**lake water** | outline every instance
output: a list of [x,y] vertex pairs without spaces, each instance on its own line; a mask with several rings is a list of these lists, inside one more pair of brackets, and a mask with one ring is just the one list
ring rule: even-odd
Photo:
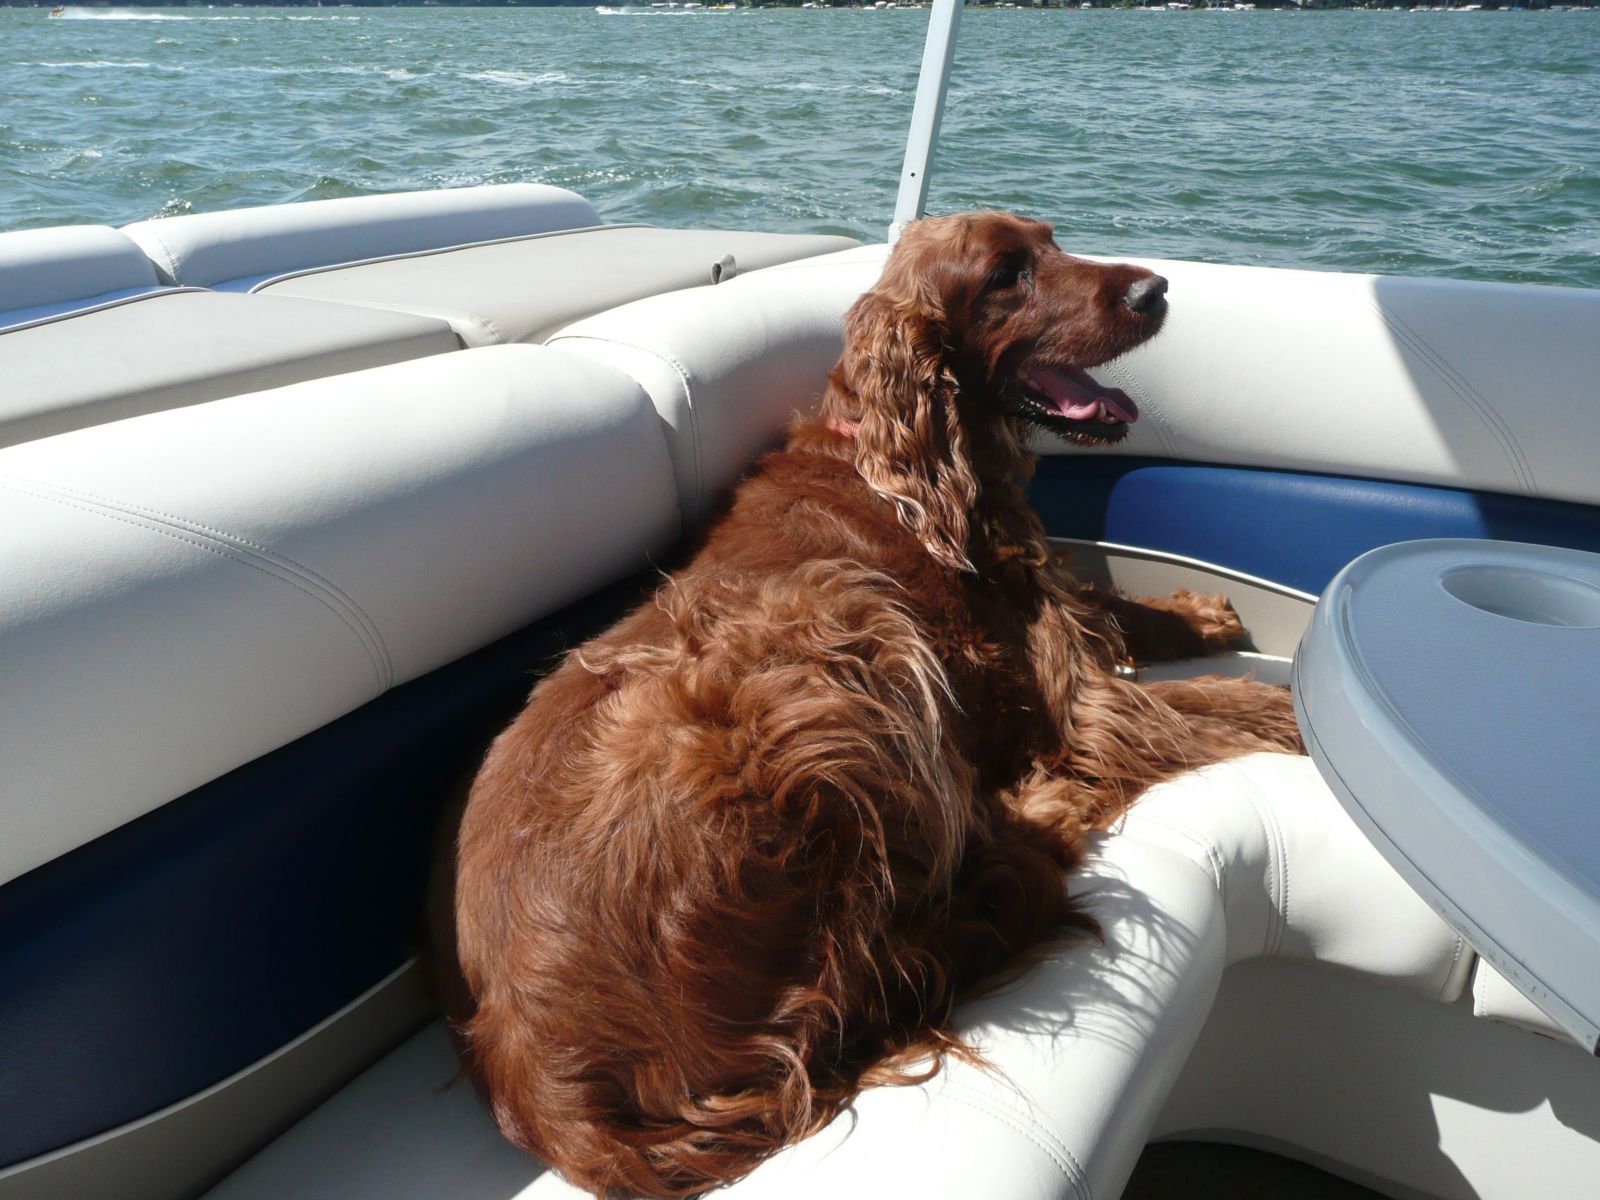
[[[149,216],[417,188],[527,180],[564,184],[586,195],[609,220],[881,235],[892,211],[927,12],[794,10],[606,15],[587,9],[301,9],[75,10],[51,20],[44,9],[0,9],[0,229],[72,222],[121,223]],[[929,211],[1005,206],[1054,220],[1068,248],[1218,261],[1600,286],[1600,12],[1158,12],[967,10]]]

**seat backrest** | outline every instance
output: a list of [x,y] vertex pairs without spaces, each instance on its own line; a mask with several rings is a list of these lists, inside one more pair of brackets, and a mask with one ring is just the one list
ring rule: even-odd
[[95,225],[77,225],[0,233],[0,330],[123,296],[158,288],[159,282],[154,268],[136,243],[113,228]]
[[794,416],[814,405],[842,348],[844,312],[880,275],[886,248],[865,246],[763,269],[717,286],[646,298],[571,324],[550,338],[547,344],[620,370],[640,381],[664,423],[686,523],[703,519],[721,494],[740,478],[758,454],[777,443]]
[[680,531],[673,475],[654,412],[634,381],[602,366],[541,347],[517,346],[458,352],[96,426],[0,450],[0,710],[0,882],[10,879],[345,714],[393,687],[472,651],[652,561]]
[[[1135,259],[1169,278],[1171,308],[1162,332],[1145,346],[1093,372],[1101,383],[1126,389],[1140,406],[1141,418],[1112,454],[1364,477],[1600,504],[1600,484],[1590,450],[1600,435],[1595,379],[1600,367],[1600,290]],[[1052,439],[1047,451],[1073,453]]]
[[447,320],[466,346],[524,342],[538,343],[575,321],[648,296],[730,281],[738,274],[849,248],[858,243],[840,236],[695,229],[667,229],[638,225],[610,225],[544,233],[416,252],[274,276],[251,289],[256,294],[298,297],[437,317]]
[[246,290],[263,279],[287,272],[390,255],[600,224],[600,217],[586,200],[569,190],[541,184],[519,183],[358,197],[249,208],[143,221],[124,227],[124,232],[141,246],[166,282],[230,290]]

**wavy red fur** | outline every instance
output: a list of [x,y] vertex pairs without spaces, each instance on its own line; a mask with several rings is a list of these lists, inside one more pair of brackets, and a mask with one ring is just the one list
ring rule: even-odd
[[597,1195],[686,1196],[741,1177],[773,1151],[826,1125],[864,1085],[925,1079],[948,1053],[966,1053],[950,1030],[953,1007],[1047,942],[1093,929],[1062,887],[1084,831],[1106,823],[1150,784],[1205,763],[1261,749],[1299,749],[1287,693],[1248,681],[1218,679],[1140,686],[1116,672],[1119,664],[1219,650],[1241,632],[1226,602],[1208,596],[1137,602],[1077,585],[1021,495],[1033,461],[1013,398],[1023,364],[1092,367],[1152,336],[1161,318],[1123,303],[1142,269],[1089,263],[1060,253],[1043,224],[989,212],[924,221],[908,229],[876,286],[849,311],[845,349],[819,406],[745,481],[691,563],[662,584],[653,601],[566,658],[493,747],[473,788],[459,837],[456,915],[460,961],[477,1008],[462,1028],[504,1134]]

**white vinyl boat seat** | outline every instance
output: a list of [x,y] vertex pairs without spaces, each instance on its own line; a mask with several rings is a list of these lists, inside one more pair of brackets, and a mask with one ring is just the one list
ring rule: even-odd
[[[843,312],[881,269],[882,247],[862,247],[747,271],[713,286],[642,298],[562,327],[546,346],[500,346],[445,353],[136,416],[0,450],[0,881],[0,1193],[22,1195],[193,1196],[298,1117],[301,1121],[215,1188],[218,1198],[572,1196],[564,1182],[504,1143],[455,1072],[444,1037],[390,989],[411,948],[428,850],[445,798],[553,655],[610,619],[639,594],[628,575],[666,562],[680,535],[817,394],[840,346]],[[1075,880],[1105,925],[1107,942],[1054,954],[1012,988],[963,1008],[960,1022],[997,1070],[955,1064],[922,1087],[869,1092],[835,1127],[767,1163],[728,1195],[741,1198],[883,1195],[1112,1200],[1147,1136],[1258,1130],[1343,1163],[1380,1162],[1365,1114],[1382,1100],[1396,1144],[1413,1144],[1420,1111],[1457,1156],[1483,1144],[1511,1183],[1482,1196],[1518,1198],[1517,1173],[1562,1157],[1576,1181],[1595,1177],[1591,1063],[1567,1045],[1474,1014],[1538,1023],[1362,842],[1304,758],[1258,756],[1191,774],[1148,793]],[[122,305],[298,305],[391,319],[404,314],[274,293],[248,296],[182,290]],[[1419,1194],[1453,1195],[1436,1166],[1408,1177]],[[1531,1060],[1557,1080],[1547,1106],[1529,1086]],[[1474,1061],[1472,1084],[1452,1089],[1451,1064]],[[408,315],[451,343],[459,339],[443,320]],[[1329,1056],[1367,1064],[1355,1078],[1326,1067]]]
[[[0,1125],[0,1182],[39,1177],[44,1195],[79,1194],[82,1182],[50,1182],[83,1158],[58,1151],[121,1130],[245,1071],[373,987],[403,963],[439,808],[491,729],[507,721],[548,656],[639,593],[626,577],[666,562],[682,530],[678,466],[685,438],[704,438],[695,487],[724,487],[811,397],[836,348],[842,309],[870,279],[847,255],[816,269],[817,289],[796,285],[811,259],[680,294],[768,329],[727,340],[708,330],[687,351],[798,340],[805,351],[782,359],[805,374],[744,415],[741,388],[707,404],[737,429],[734,438],[665,418],[636,377],[572,348],[505,346],[457,351],[131,417],[0,448],[0,701],[8,714],[0,735],[0,1093],[13,1117]],[[141,1160],[146,1180],[176,1169],[200,1184],[264,1134],[250,1121],[165,1169],[166,1155]],[[84,1018],[67,1041],[24,1036],[68,995]],[[313,305],[297,298],[180,291],[160,303]],[[688,358],[689,380],[761,381],[728,357],[703,365]],[[291,1094],[275,1125],[306,1110]],[[346,1060],[351,1074],[382,1042]]]
[[[519,345],[441,355],[109,423],[0,450],[0,735],[0,884],[65,853],[651,562],[678,538],[679,516],[670,464],[654,412],[634,380],[601,366],[551,349]],[[182,296],[269,308],[271,298]]]
[[735,274],[857,245],[855,239],[833,236],[658,229],[640,226],[604,226],[589,202],[569,190],[538,184],[502,184],[261,207],[138,222],[123,229],[146,252],[164,282],[224,291],[265,292],[434,317],[449,322],[466,346],[538,341],[565,323],[644,296],[731,279]]
[[124,227],[123,232],[142,248],[165,283],[244,292],[264,279],[288,273],[355,261],[601,224],[590,203],[567,189],[538,184],[520,183],[384,194],[281,205],[271,205],[140,221]]
[[[1247,959],[1287,957],[1359,974],[1436,1002],[1451,1003],[1462,991],[1471,959],[1459,941],[1364,840],[1304,757],[1259,755],[1206,769],[1152,790],[1114,833],[1101,837],[1087,869],[1067,885],[1087,897],[1104,930],[1104,944],[1062,948],[1008,989],[965,1006],[957,1022],[993,1069],[953,1062],[925,1085],[869,1090],[826,1131],[772,1159],[722,1194],[733,1200],[805,1200],[817,1196],[920,1196],[933,1200],[1087,1200],[1118,1195],[1207,1017],[1225,967]],[[582,1194],[500,1140],[469,1086],[446,1087],[457,1069],[448,1039],[436,1024],[380,1062],[208,1194],[210,1200],[328,1200],[357,1195],[399,1200],[500,1200]]]
[[839,236],[656,228],[644,226],[610,225],[545,233],[416,252],[294,272],[255,284],[253,291],[276,296],[292,296],[428,315],[448,321],[466,346],[542,341],[551,333],[576,320],[640,298],[733,280],[738,274],[853,247],[856,240]]
[[0,447],[112,421],[320,377],[459,350],[460,342],[445,322],[425,317],[279,297],[251,297],[177,287],[144,290],[83,310],[67,310],[0,332]]
[[794,415],[813,406],[843,346],[843,313],[882,271],[883,247],[861,246],[779,265],[708,288],[647,297],[572,323],[550,337],[547,344],[631,375],[650,396],[666,431],[685,522],[692,525],[704,519],[724,492],[761,453],[778,442]]
[[[1589,504],[1600,503],[1600,478],[1592,468],[1590,449],[1600,436],[1593,356],[1571,351],[1589,345],[1600,322],[1600,290],[1134,259],[1169,278],[1172,313],[1160,336],[1097,372],[1104,384],[1125,388],[1140,406],[1141,418],[1115,447],[1095,449],[1094,456],[1149,458],[1356,476]],[[1057,442],[1041,444],[1052,454],[1074,455],[1082,450]]]
[[[1370,981],[1428,1004],[1453,1004],[1466,988],[1473,955],[1366,843],[1304,757],[1259,755],[1190,774],[1150,792],[1115,831],[1101,839],[1088,870],[1067,884],[1087,895],[1107,940],[1056,952],[1014,986],[965,1006],[958,1019],[995,1069],[953,1063],[923,1086],[872,1090],[824,1133],[777,1156],[724,1194],[732,1200],[807,1200],[818,1195],[913,1195],[942,1200],[1116,1197],[1208,1018],[1229,965],[1258,960],[1289,961]],[[711,288],[643,299],[574,324],[551,339],[548,349],[635,378],[659,415],[680,507],[691,524],[817,393],[839,350],[842,312],[881,268],[881,250],[865,247],[776,267]],[[502,1141],[468,1085],[444,1086],[457,1070],[446,1036],[435,1024],[370,1069],[214,1189],[211,1200],[306,1200],[363,1195],[415,1200],[577,1196],[565,1182]]]
[[150,292],[162,286],[154,268],[134,241],[108,226],[80,225],[0,233],[0,331]]
[[593,208],[572,192],[542,185],[514,184],[238,210],[140,222],[121,231],[90,226],[0,236],[0,434],[0,447],[147,413],[480,345],[533,341],[578,318],[651,294],[717,282],[745,272],[854,245],[848,238],[600,226]]

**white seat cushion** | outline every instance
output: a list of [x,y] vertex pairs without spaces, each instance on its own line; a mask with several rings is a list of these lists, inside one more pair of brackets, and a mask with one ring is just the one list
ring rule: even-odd
[[510,1200],[544,1171],[542,1165],[504,1140],[480,1105],[471,1085],[459,1076],[459,1063],[444,1024],[431,1024],[338,1093],[207,1195],[215,1200],[418,1200]]
[[1473,1011],[1476,1016],[1505,1023],[1561,1041],[1573,1041],[1571,1035],[1484,959],[1477,959],[1472,979]]
[[154,267],[131,238],[107,226],[79,225],[0,233],[0,330],[13,326],[153,289],[160,285]]
[[11,878],[346,713],[389,688],[453,660],[648,562],[678,535],[679,521],[671,469],[653,409],[631,379],[542,347],[504,347],[446,355],[130,419],[0,450],[0,796],[0,881]]
[[[716,1194],[734,1200],[813,1200],[818,1196],[916,1196],[929,1200],[1081,1200],[1117,1194],[1130,1172],[1158,1110],[1203,1022],[1222,970],[1223,934],[1218,897],[1205,879],[1170,852],[1125,838],[1108,841],[1075,886],[1095,892],[1094,910],[1104,925],[1107,943],[1055,954],[1014,987],[964,1009],[960,1023],[998,1070],[953,1063],[924,1086],[871,1090],[821,1135],[770,1160],[744,1181]],[[467,1084],[443,1088],[454,1068],[447,1037],[436,1025],[356,1081],[208,1194],[209,1200],[341,1200],[353,1196],[383,1196],[387,1200],[501,1200],[586,1196],[502,1142]]]
[[[1600,405],[1595,404],[1596,330],[1600,328],[1600,291],[1532,285],[1407,278],[1136,259],[1169,278],[1172,308],[1160,336],[1093,373],[1104,384],[1123,388],[1138,402],[1142,416],[1126,439],[1105,453],[1352,475],[1600,504],[1600,475],[1593,470],[1591,449],[1600,438]],[[1073,452],[1055,439],[1041,439],[1040,448],[1052,453]]]
[[421,253],[297,274],[257,285],[257,291],[425,314],[448,321],[467,346],[542,340],[551,332],[578,319],[649,295],[708,285],[733,275],[853,245],[851,238],[605,225]]
[[1369,843],[1322,780],[1309,757],[1261,753],[1206,767],[1149,790],[1116,827],[1120,832],[1185,856],[1213,879],[1226,906],[1229,965],[1247,958],[1291,958],[1345,968],[1442,1002],[1454,1001],[1465,989],[1474,957],[1463,939],[1439,918]]
[[[1105,942],[1055,951],[1016,984],[962,1008],[957,1023],[995,1069],[956,1062],[919,1087],[871,1089],[821,1134],[776,1156],[724,1193],[731,1200],[812,1200],[817,1196],[917,1196],[927,1200],[1085,1200],[1118,1195],[1210,1011],[1225,964],[1256,955],[1294,956],[1448,1000],[1460,991],[1468,963],[1458,940],[1366,845],[1349,841],[1348,821],[1306,758],[1257,755],[1197,772],[1151,791],[1115,833],[1099,836],[1085,870],[1070,880],[1105,928]],[[302,1200],[360,1194],[403,1200],[577,1197],[579,1192],[506,1149],[490,1150],[472,1123],[490,1124],[467,1087],[437,1092],[451,1065],[442,1034],[435,1032],[406,1048],[270,1147],[211,1194],[213,1200],[265,1200],[291,1194]]]
[[593,207],[574,192],[545,185],[519,183],[381,195],[248,208],[143,221],[124,227],[124,232],[143,249],[165,282],[242,291],[261,279],[291,271],[394,254],[599,224]]
[[666,425],[686,521],[698,522],[762,450],[775,444],[797,412],[809,409],[820,395],[843,346],[843,313],[881,274],[886,248],[866,246],[774,267],[707,289],[650,297],[570,325],[551,337],[548,344],[630,373],[646,389]]
[[459,350],[459,342],[445,322],[411,315],[282,298],[223,295],[202,290],[173,288],[154,291],[84,312],[70,313],[0,333],[0,447],[111,421],[310,379]]

